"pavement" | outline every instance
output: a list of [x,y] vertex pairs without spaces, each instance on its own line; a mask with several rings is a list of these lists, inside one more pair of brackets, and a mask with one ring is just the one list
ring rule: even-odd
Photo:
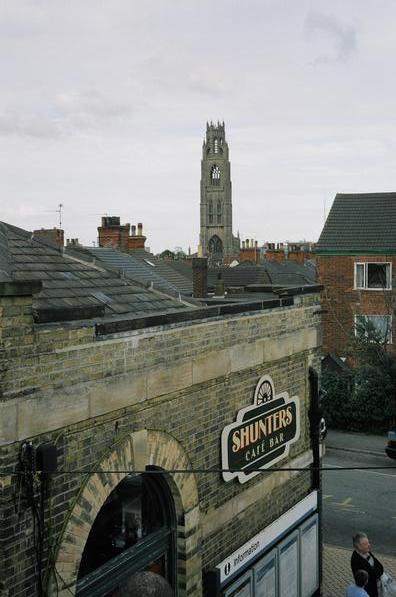
[[[345,588],[353,582],[350,565],[350,561],[352,550],[326,544],[325,543],[323,553],[323,576],[322,593],[323,597],[345,597]],[[375,552],[375,555],[383,565],[386,572],[396,579],[396,558],[388,555],[383,555]]]
[[385,448],[387,441],[387,434],[375,435],[363,433],[329,430],[325,442],[326,448],[337,450],[370,454],[384,456],[385,454]]
[[[347,586],[353,582],[350,566],[350,560],[352,549],[348,549],[334,545],[324,544],[323,549],[323,576],[322,593],[323,597],[345,597],[345,591]],[[386,435],[370,435],[363,433],[352,433],[329,430],[326,440],[326,448],[331,450],[371,454],[374,455],[384,455],[384,449],[386,442]],[[395,555],[386,555],[376,552],[375,555],[382,563],[386,572],[396,578],[396,537],[395,540]]]

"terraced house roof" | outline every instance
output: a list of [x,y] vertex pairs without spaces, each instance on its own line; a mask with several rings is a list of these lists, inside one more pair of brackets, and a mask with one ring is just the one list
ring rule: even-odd
[[385,254],[396,254],[396,193],[368,193],[366,194],[337,194],[316,247],[316,253],[321,254]]
[[136,282],[122,276],[116,271],[106,268],[105,264],[83,262],[48,244],[44,241],[32,238],[31,233],[5,223],[0,223],[0,282],[36,281],[42,283],[41,291],[34,295],[33,302],[34,315],[37,322],[45,322],[89,319],[93,318],[101,320],[119,318],[126,315],[130,317],[141,317],[149,314],[170,313],[194,307],[178,300],[174,297],[155,289],[148,289]]
[[192,280],[184,276],[175,270],[165,261],[144,250],[135,250],[132,255],[121,252],[113,248],[98,248],[87,248],[73,249],[71,254],[89,255],[97,261],[114,268],[124,273],[135,280],[146,286],[152,285],[155,288],[174,294],[192,295]]

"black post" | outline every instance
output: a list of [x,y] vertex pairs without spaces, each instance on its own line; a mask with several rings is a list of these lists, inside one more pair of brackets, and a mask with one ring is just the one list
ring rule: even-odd
[[321,593],[323,571],[323,555],[322,516],[322,496],[321,479],[320,438],[320,426],[321,416],[319,384],[319,379],[317,371],[313,367],[309,367],[310,406],[309,411],[311,445],[313,457],[311,469],[311,489],[318,492],[319,545],[319,595]]

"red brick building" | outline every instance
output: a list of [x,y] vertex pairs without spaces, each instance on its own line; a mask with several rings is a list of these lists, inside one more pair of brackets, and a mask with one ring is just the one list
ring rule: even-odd
[[354,331],[356,322],[362,317],[369,320],[387,339],[389,345],[393,345],[394,337],[394,319],[393,315],[395,304],[393,272],[396,266],[396,193],[372,193],[368,194],[337,194],[316,247],[318,277],[320,282],[324,287],[322,294],[323,316],[323,353],[333,352],[341,356],[346,354],[347,346]]

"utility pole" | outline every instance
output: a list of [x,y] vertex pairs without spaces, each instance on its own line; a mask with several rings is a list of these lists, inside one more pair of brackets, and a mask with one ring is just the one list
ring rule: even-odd
[[323,571],[323,545],[322,522],[322,497],[321,478],[320,439],[320,424],[322,416],[320,402],[319,379],[318,373],[313,367],[309,367],[309,375],[310,403],[309,412],[311,447],[313,457],[311,475],[311,489],[317,491],[318,501],[318,517],[319,523],[318,527],[319,535],[318,539],[319,551],[318,555],[319,561],[319,591],[321,591]]

